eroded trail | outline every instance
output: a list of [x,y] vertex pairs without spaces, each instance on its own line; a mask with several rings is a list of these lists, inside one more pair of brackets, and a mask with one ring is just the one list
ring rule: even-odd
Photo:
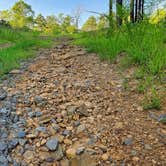
[[[123,89],[123,78],[119,73],[117,64],[111,65],[105,62],[101,62],[97,56],[93,54],[88,54],[84,49],[64,43],[50,50],[41,53],[22,73],[18,71],[12,72],[14,78],[4,81],[2,85],[6,92],[8,97],[4,96],[1,102],[1,106],[4,112],[1,111],[1,116],[5,117],[9,122],[4,124],[1,119],[0,123],[1,127],[1,139],[0,148],[1,154],[0,159],[1,165],[9,163],[9,165],[13,163],[22,165],[35,166],[93,166],[97,165],[110,166],[130,165],[137,166],[166,165],[166,127],[149,117],[147,113],[143,111],[139,105],[141,97],[133,91],[127,92]],[[5,137],[2,133],[6,133]]]

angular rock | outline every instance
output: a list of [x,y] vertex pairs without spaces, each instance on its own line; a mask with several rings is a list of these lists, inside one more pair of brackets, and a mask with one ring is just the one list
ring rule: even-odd
[[166,114],[163,114],[159,116],[158,121],[166,124]]
[[71,148],[67,150],[66,153],[67,158],[71,159],[69,158],[75,158],[76,156],[76,149],[72,148]]
[[68,130],[64,130],[62,134],[64,136],[69,136],[71,133],[72,132]]
[[7,116],[9,116],[11,112],[11,110],[6,108],[2,108],[1,110],[0,108],[0,115]]
[[59,142],[57,138],[51,138],[53,139],[49,139],[46,143],[46,147],[51,151],[53,151],[57,150]]
[[82,154],[85,150],[85,147],[79,147],[76,152],[77,156],[78,155]]
[[47,128],[46,127],[42,127],[40,126],[38,127],[34,130],[45,133],[47,130]]
[[84,132],[86,130],[86,126],[85,125],[82,125],[78,126],[76,133],[78,134]]
[[17,135],[19,139],[20,138],[24,138],[26,135],[25,131],[19,131]]
[[34,155],[35,155],[33,151],[28,151],[30,150],[26,151],[23,155],[23,156],[26,160],[30,160],[34,159]]
[[8,163],[8,161],[6,157],[2,154],[0,154],[0,165],[4,164],[2,165],[6,166]]
[[133,139],[132,138],[128,138],[124,140],[123,143],[125,145],[132,145],[133,143]]
[[10,149],[11,149],[15,148],[18,144],[19,143],[18,139],[11,139],[13,140],[9,141],[9,145],[8,145]]
[[87,110],[87,106],[84,104],[83,104],[80,106],[79,107],[77,110],[77,112],[81,115],[79,116],[83,116],[88,117],[89,115],[88,111]]
[[0,100],[4,100],[7,96],[7,93],[4,89],[0,88]]
[[104,153],[101,158],[103,159],[101,160],[107,161],[109,159],[109,155],[106,153]]
[[7,149],[7,143],[3,142],[5,141],[0,141],[0,151],[3,151]]

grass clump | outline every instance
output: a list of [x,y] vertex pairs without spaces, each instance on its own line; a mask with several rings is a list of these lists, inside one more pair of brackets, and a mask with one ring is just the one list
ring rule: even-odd
[[146,97],[145,99],[144,106],[143,105],[144,110],[154,109],[159,110],[161,109],[161,100],[157,93],[155,89],[154,90],[153,88],[152,93],[150,97]]

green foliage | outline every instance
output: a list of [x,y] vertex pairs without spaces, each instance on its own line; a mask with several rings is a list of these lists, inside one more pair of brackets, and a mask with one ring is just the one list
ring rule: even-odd
[[29,27],[31,27],[33,23],[33,17],[34,13],[32,9],[31,10],[31,6],[26,3],[22,0],[18,0],[20,1],[16,2],[9,12],[10,13],[10,17],[9,21],[12,26],[13,27],[18,28],[22,28],[26,26]]
[[144,110],[154,109],[159,110],[161,109],[161,101],[159,97],[156,93],[153,93],[150,99],[148,99],[148,97],[145,99],[144,106],[143,105]]
[[92,31],[97,30],[97,21],[95,17],[93,16],[92,16],[87,19],[87,20],[84,24],[82,28],[83,31]]
[[142,82],[138,85],[137,89],[138,93],[145,93],[146,89],[146,87]]
[[46,20],[43,15],[42,17],[42,14],[39,14],[35,19],[35,28],[39,31],[44,31],[45,27],[46,29],[46,24],[47,24]]
[[9,10],[2,10],[4,11],[0,11],[0,18],[1,20],[10,21],[11,14]]
[[158,23],[166,20],[166,10],[164,9],[160,9],[156,11],[155,11],[150,18],[150,23],[154,24],[158,24]]
[[49,38],[47,39],[43,39],[38,35],[41,35],[37,32],[29,31],[17,30],[13,30],[9,28],[1,28],[0,31],[0,39],[3,40],[3,43],[7,43],[9,42],[13,44],[8,48],[0,48],[0,75],[3,75],[4,73],[8,73],[11,69],[19,67],[19,63],[21,59],[22,60],[32,57],[37,49],[43,47],[47,47],[51,46],[52,42]]
[[109,23],[107,18],[104,16],[100,16],[98,20],[97,27],[97,29],[101,29],[108,28]]
[[150,24],[147,22],[141,22],[143,23],[133,24],[127,24],[123,26],[119,29],[112,31],[111,35],[109,37],[107,36],[103,36],[106,35],[102,32],[87,33],[88,34],[83,33],[81,38],[76,39],[76,43],[82,45],[86,47],[90,50],[99,54],[102,59],[106,59],[111,60],[115,59],[121,52],[125,52],[127,56],[125,57],[131,60],[127,60],[132,64],[136,64],[142,67],[144,72],[144,73],[148,73],[154,75],[159,75],[163,73],[166,62],[166,49],[164,41],[163,43],[165,36],[165,31],[163,26],[161,25],[154,25]]

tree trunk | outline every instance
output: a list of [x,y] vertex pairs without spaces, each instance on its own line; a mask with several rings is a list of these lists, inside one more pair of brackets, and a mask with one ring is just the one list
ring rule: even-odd
[[130,0],[130,20],[133,24],[135,22],[134,17],[134,0]]
[[139,21],[138,20],[138,0],[136,0],[135,3],[135,22]]
[[138,3],[138,21],[142,20],[142,0],[139,0]]
[[116,0],[116,5],[117,19],[117,25],[120,26],[122,25],[122,8],[123,0]]
[[109,0],[109,27],[112,27],[113,25],[113,0]]
[[142,16],[142,21],[144,17],[144,5],[145,1],[143,0],[142,1],[142,12],[141,10]]

